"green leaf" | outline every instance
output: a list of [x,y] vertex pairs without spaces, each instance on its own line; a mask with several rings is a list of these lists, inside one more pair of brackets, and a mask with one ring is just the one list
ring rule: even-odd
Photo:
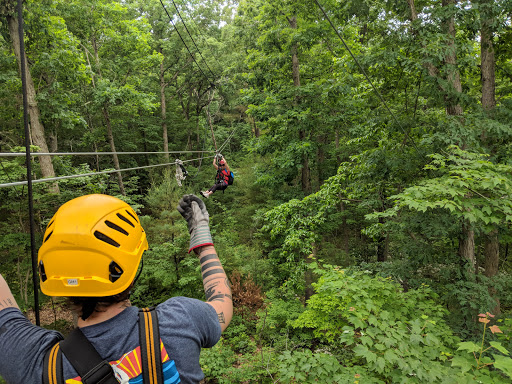
[[490,344],[491,346],[499,351],[504,354],[507,355],[509,354],[509,352],[506,348],[502,346],[500,342],[492,341],[490,341]]
[[467,358],[460,356],[455,356],[452,360],[452,367],[460,367],[463,373],[467,372],[472,369],[473,365],[472,364]]
[[458,342],[459,348],[456,350],[460,351],[461,350],[465,350],[471,353],[474,352],[476,352],[480,350],[480,346],[472,342],[460,342],[459,344]]
[[494,367],[497,369],[501,370],[503,372],[511,378],[512,378],[512,359],[508,357],[499,355],[496,355],[492,354],[495,359]]

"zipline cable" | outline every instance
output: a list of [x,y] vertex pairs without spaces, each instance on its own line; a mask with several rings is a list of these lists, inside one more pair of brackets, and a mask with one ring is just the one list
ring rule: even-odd
[[185,29],[191,40],[206,66],[212,75],[214,80],[217,78],[217,77],[210,68],[207,63],[198,47],[189,31],[183,18],[182,17],[180,12],[174,0],[171,0],[176,10],[178,15],[182,22],[185,28]]
[[410,140],[416,150],[419,151],[414,141],[410,137],[388,105],[384,98],[374,85],[364,69],[359,62],[343,38],[334,25],[322,6],[319,4],[318,0],[313,0],[317,5],[322,12],[334,31],[342,42],[344,46],[351,56],[359,68],[361,72],[365,77],[385,107],[398,125],[404,133],[406,137]]
[[[0,161],[0,165],[2,169],[10,183],[12,182],[10,175],[8,174],[6,169],[5,168],[2,161],[1,163]],[[16,188],[14,189],[17,195],[21,202],[22,197]]]
[[[199,165],[196,174],[192,177],[190,178],[194,179],[197,177],[200,171],[202,164],[203,158],[204,158],[201,154],[201,157],[199,161]],[[206,126],[204,132],[203,145],[202,147],[204,151],[204,147],[205,149],[208,133]]]
[[[41,183],[53,181],[83,177],[87,177],[92,176],[103,174],[107,174],[125,171],[130,171],[140,169],[152,168],[157,167],[163,166],[176,165],[177,163],[175,160],[174,162],[164,163],[153,165],[144,166],[128,168],[121,169],[117,170],[117,169],[105,171],[95,172],[80,174],[64,176],[48,178],[32,180],[31,183]],[[21,185],[27,185],[29,181],[21,181],[17,182],[0,184],[0,188]],[[202,158],[194,158],[196,159],[185,160],[181,161],[184,163],[199,160]],[[215,156],[209,156],[205,158],[212,158]]]
[[[210,44],[208,43],[207,39],[201,30],[201,29],[197,24],[194,19],[190,14],[187,14],[187,15],[194,25],[197,31],[201,36],[206,44],[207,45],[211,48]],[[220,64],[220,63],[215,55],[212,55],[213,58],[220,68],[224,67]],[[183,0],[182,1],[182,5],[186,8],[186,6],[183,2]]]
[[[169,154],[192,153],[211,153],[215,151],[162,151],[160,152],[52,152],[48,153],[34,152],[31,153],[31,156],[66,156],[70,155],[85,156],[108,155],[118,154],[119,155],[132,155],[155,154]],[[17,152],[8,152],[6,153],[0,153],[0,157],[14,157],[25,156],[25,153]]]
[[23,98],[23,111],[26,154],[27,178],[26,184],[28,185],[28,198],[29,210],[30,232],[31,255],[32,265],[32,270],[34,297],[34,308],[36,325],[40,326],[39,303],[39,296],[37,272],[37,262],[35,250],[35,225],[33,209],[33,199],[31,167],[29,131],[28,116],[28,101],[26,71],[28,68],[26,67],[25,56],[24,37],[22,7],[22,0],[18,0],[17,4],[18,16],[18,24],[20,55],[20,68],[22,84]]
[[160,0],[160,2],[171,23],[172,24],[181,40],[188,52],[191,57],[200,71],[209,83],[213,86],[214,86],[214,84],[203,71],[190,51],[190,50],[184,40],[176,26],[172,20],[172,19],[167,10],[162,0]]
[[211,118],[210,110],[209,110],[212,99],[213,101],[213,96],[211,99],[209,96],[208,101],[208,105],[206,111],[208,122],[211,130],[212,138],[214,144],[215,150],[217,153],[219,152],[217,146],[217,145],[214,134],[213,127],[212,123]]
[[221,146],[219,149],[219,152],[223,151],[223,150],[231,140],[234,135],[234,133],[238,130],[240,126],[237,126],[231,133],[225,141]]

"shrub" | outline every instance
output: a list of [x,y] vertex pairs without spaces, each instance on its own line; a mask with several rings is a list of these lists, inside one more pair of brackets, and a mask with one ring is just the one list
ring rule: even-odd
[[326,266],[315,271],[321,277],[314,286],[316,293],[310,298],[307,308],[292,325],[297,328],[312,329],[315,337],[327,344],[333,353],[344,353],[344,360],[340,362],[347,367],[361,366],[365,368],[370,376],[388,382],[444,382],[447,376],[454,376],[455,372],[445,363],[458,340],[446,325],[444,319],[448,312],[434,301],[436,295],[426,286],[406,292],[389,278],[373,277],[363,272],[355,272],[348,274],[336,267]]

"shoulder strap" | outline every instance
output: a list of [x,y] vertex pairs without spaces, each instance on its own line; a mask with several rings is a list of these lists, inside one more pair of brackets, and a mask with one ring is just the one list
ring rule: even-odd
[[46,354],[44,358],[43,373],[43,384],[64,384],[63,378],[62,361],[62,355],[59,343],[56,343]]
[[157,314],[156,313],[155,308],[144,308],[139,310],[139,340],[141,352],[141,358],[143,379],[143,383],[154,384],[164,384],[163,377],[160,343],[160,339]]
[[101,358],[99,354],[79,328],[75,328],[64,341],[60,342],[60,347],[66,357],[81,377],[82,384],[91,384],[95,383],[102,384],[119,384],[109,363]]

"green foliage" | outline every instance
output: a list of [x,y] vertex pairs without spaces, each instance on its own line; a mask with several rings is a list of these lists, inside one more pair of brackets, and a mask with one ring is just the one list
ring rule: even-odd
[[385,381],[395,381],[407,378],[416,378],[421,382],[443,382],[443,378],[450,373],[444,362],[446,354],[451,352],[456,339],[444,321],[447,311],[433,300],[435,296],[427,286],[404,293],[399,286],[390,280],[371,276],[363,272],[346,273],[342,269],[326,266],[324,270],[316,270],[321,277],[315,285],[316,294],[309,300],[307,309],[292,325],[302,329],[312,329],[315,336],[333,351],[345,352],[342,364],[350,366],[365,366],[369,374]]
[[483,324],[482,339],[480,345],[470,341],[466,342],[459,342],[457,351],[466,351],[468,354],[455,356],[452,360],[452,366],[460,368],[463,373],[471,371],[475,376],[476,381],[482,378],[483,382],[489,382],[489,378],[494,380],[491,382],[505,382],[504,376],[497,373],[490,368],[493,367],[509,378],[512,378],[512,359],[508,356],[510,353],[500,342],[494,341],[486,341],[486,331],[489,330],[493,334],[498,333],[502,333],[501,329],[496,325],[488,326],[494,316],[488,312],[484,314],[479,314],[479,322]]
[[210,349],[203,349],[201,354],[200,363],[203,371],[206,377],[205,382],[210,383],[228,384],[233,383],[260,382],[265,384],[273,382],[272,378],[276,373],[276,357],[271,350],[264,348],[258,353],[252,353],[244,356],[235,354],[222,338],[217,345]]
[[385,383],[368,373],[365,367],[346,367],[340,364],[337,358],[331,354],[325,353],[314,353],[307,349],[303,351],[285,351],[279,358],[279,378],[282,383],[324,383],[329,384],[340,383]]
[[401,193],[391,197],[395,202],[395,207],[381,214],[368,215],[368,218],[387,217],[396,215],[397,211],[402,208],[424,212],[430,209],[440,208],[449,211],[455,218],[482,225],[486,231],[490,231],[494,226],[503,224],[512,221],[512,203],[509,192],[512,188],[511,166],[503,164],[496,164],[488,160],[484,160],[485,156],[460,149],[454,146],[447,149],[451,153],[430,155],[433,161],[424,168],[439,173],[438,177],[428,179],[415,186],[408,187]]
[[249,355],[254,353],[256,350],[256,346],[255,342],[251,338],[251,333],[252,329],[249,329],[248,324],[239,316],[234,315],[229,327],[226,330],[223,335],[225,340],[227,344],[231,346],[232,350],[236,353]]
[[308,345],[311,340],[311,336],[304,332],[298,332],[291,326],[291,322],[298,318],[300,314],[304,311],[303,305],[293,293],[285,287],[275,290],[267,292],[267,299],[265,307],[258,312],[259,320],[257,324],[256,332],[258,335],[259,341],[272,346],[278,352],[288,349],[292,346],[301,346]]

